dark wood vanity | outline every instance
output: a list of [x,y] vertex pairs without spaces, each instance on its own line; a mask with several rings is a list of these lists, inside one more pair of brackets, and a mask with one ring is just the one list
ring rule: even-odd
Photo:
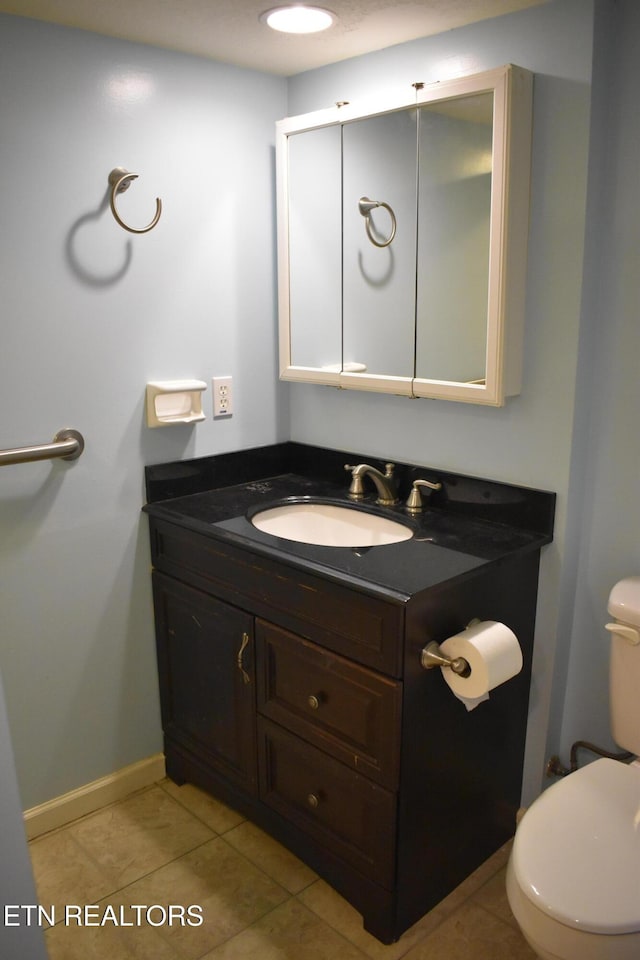
[[[403,465],[397,468],[401,489],[419,474],[442,481],[441,497],[416,520],[413,540],[366,550],[307,546],[258,533],[245,517],[250,508],[289,496],[346,497],[343,463],[362,456],[289,444],[146,469],[159,672],[167,773],[176,783],[193,782],[240,811],[299,856],[362,913],[366,929],[386,944],[396,939],[512,835],[520,796],[540,549],[552,537],[553,495]],[[438,670],[424,671],[419,654],[429,640],[441,641],[464,628],[474,617],[507,623],[519,639],[525,661],[522,673],[491,692],[489,700],[470,712],[455,698]],[[505,508],[519,523],[504,524]]]

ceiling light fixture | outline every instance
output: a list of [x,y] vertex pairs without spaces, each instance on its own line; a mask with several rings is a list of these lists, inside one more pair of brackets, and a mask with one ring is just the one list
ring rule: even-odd
[[303,34],[320,32],[333,25],[336,19],[335,15],[323,8],[298,4],[272,8],[261,15],[260,20],[266,23],[271,28],[281,32],[297,34]]

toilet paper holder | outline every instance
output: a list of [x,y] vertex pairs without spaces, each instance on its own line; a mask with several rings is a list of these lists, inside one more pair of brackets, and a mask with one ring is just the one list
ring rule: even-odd
[[439,644],[435,641],[431,641],[422,649],[420,658],[421,666],[427,670],[439,667],[448,667],[455,673],[461,676],[466,677],[470,675],[471,671],[470,665],[466,659],[462,657],[450,658],[443,654]]
[[[463,677],[468,677],[471,673],[471,668],[467,660],[462,657],[451,658],[442,653],[440,646],[436,641],[431,641],[422,649],[420,661],[423,668],[427,670],[439,667],[448,667],[455,673]],[[466,629],[480,623],[480,618],[475,617],[466,625]]]

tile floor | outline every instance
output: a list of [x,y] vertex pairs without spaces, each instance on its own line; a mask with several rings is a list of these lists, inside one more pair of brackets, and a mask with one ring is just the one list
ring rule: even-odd
[[[368,960],[534,960],[535,955],[522,938],[509,910],[503,886],[508,847],[503,848],[393,945],[385,947],[363,930],[360,915],[308,868],[241,816],[190,785],[179,787],[165,780],[29,843],[40,903],[56,922],[45,931],[50,960]],[[77,924],[78,909],[87,905],[98,905],[87,917],[94,925]],[[203,923],[190,925],[200,915],[186,912],[189,906],[202,907]],[[167,907],[185,908],[182,918],[177,908],[169,925]]]

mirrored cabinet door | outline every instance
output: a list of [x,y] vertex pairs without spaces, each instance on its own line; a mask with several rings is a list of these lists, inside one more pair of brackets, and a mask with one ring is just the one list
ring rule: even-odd
[[419,114],[419,175],[415,377],[428,380],[485,383],[486,359],[492,169],[493,93],[484,93],[421,107]]
[[291,136],[288,141],[289,165],[289,286],[290,314],[294,321],[290,327],[291,362],[294,366],[340,370],[342,357],[342,210],[340,185],[341,179],[341,126],[330,126]]
[[416,224],[416,110],[403,110],[352,122],[343,126],[343,343],[345,370],[356,374],[413,378],[414,370]]

